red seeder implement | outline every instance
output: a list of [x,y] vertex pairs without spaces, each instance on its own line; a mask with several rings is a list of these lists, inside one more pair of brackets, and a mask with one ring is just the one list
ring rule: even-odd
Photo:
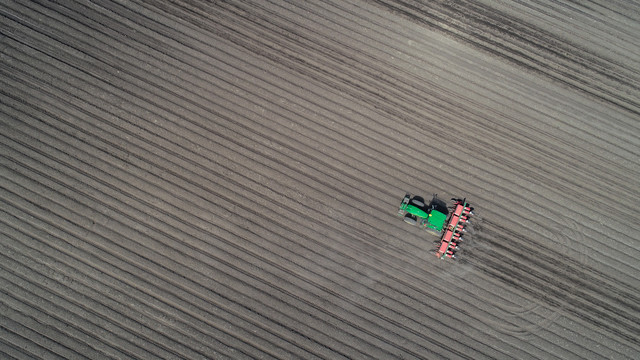
[[436,253],[436,257],[441,258],[444,256],[451,258],[456,258],[456,252],[459,248],[459,245],[462,241],[462,234],[466,231],[465,228],[468,223],[470,218],[473,214],[473,208],[469,206],[465,199],[457,199],[453,198],[454,203],[453,208],[445,227],[440,240],[440,245]]

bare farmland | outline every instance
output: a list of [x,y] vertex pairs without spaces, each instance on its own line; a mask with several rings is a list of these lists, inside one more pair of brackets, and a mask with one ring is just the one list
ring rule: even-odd
[[[13,1],[0,4],[0,282],[0,358],[126,358],[459,359],[637,359],[640,353],[640,184],[640,43],[640,5],[626,1],[324,1],[206,1]],[[435,259],[433,237],[405,224],[394,215],[404,192],[468,197],[478,215],[456,262]]]

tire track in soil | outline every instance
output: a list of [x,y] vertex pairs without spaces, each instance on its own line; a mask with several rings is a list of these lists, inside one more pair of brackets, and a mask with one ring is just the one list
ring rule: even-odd
[[[584,274],[566,265],[561,277],[552,278],[556,273],[555,256],[551,257],[543,255],[556,253],[555,249],[544,249],[540,252],[531,251],[527,253],[521,252],[524,248],[506,245],[519,235],[502,228],[500,232],[508,234],[507,236],[485,232],[479,240],[487,243],[493,251],[479,254],[469,254],[468,259],[480,270],[511,285],[516,288],[535,297],[551,309],[549,315],[533,325],[534,329],[540,329],[540,324],[548,324],[551,319],[565,313],[572,315],[581,320],[591,323],[631,342],[638,342],[634,335],[640,326],[640,319],[631,315],[639,312],[637,296],[624,292],[612,295],[607,291],[603,291],[601,286],[592,285],[593,281],[587,282],[579,278]],[[504,332],[525,332],[525,329],[513,329],[502,326]],[[515,308],[514,313],[531,311],[533,308],[523,309]],[[573,265],[587,265],[573,260]],[[560,250],[559,254],[566,254],[566,250]],[[511,256],[503,256],[502,252],[505,252]],[[552,276],[544,275],[542,271],[546,272]],[[622,327],[626,332],[621,331],[618,327]],[[562,261],[561,256],[557,261]],[[608,324],[616,324],[615,327]],[[520,274],[516,269],[521,270]],[[497,228],[501,228],[493,224]]]

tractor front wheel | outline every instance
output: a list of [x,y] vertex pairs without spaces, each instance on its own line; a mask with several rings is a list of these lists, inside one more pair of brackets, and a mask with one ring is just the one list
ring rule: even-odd
[[409,224],[412,225],[416,225],[417,223],[417,217],[411,214],[406,214],[404,217],[404,221]]

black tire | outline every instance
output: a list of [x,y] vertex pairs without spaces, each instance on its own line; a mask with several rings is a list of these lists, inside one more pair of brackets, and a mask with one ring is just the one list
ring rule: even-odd
[[411,199],[411,204],[422,209],[426,208],[425,207],[425,203],[423,198],[419,196],[414,196],[412,200]]
[[404,217],[404,221],[409,224],[412,225],[417,225],[417,220],[416,216],[415,216],[411,214],[406,214]]
[[448,214],[449,211],[446,203],[442,200],[436,197],[434,197],[429,205],[431,207],[430,208],[445,214]]

